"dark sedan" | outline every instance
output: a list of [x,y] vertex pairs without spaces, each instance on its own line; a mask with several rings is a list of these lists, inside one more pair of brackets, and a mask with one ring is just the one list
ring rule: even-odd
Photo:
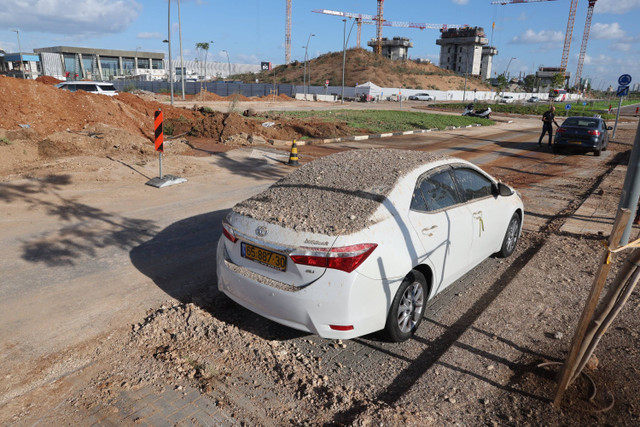
[[599,117],[571,117],[566,119],[563,123],[557,130],[553,147],[553,151],[557,153],[562,149],[569,147],[578,149],[584,151],[592,151],[595,156],[600,156],[601,152],[607,149],[609,138],[608,131],[613,127],[607,127],[603,119]]

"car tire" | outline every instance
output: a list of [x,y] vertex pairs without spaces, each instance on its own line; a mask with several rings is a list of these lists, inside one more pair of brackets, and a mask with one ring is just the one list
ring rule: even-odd
[[520,216],[516,211],[509,222],[501,248],[499,252],[498,251],[498,256],[502,258],[506,258],[510,256],[514,251],[518,241],[520,233]]
[[599,156],[601,155],[601,148],[599,148],[594,151],[594,156],[598,157]]
[[404,279],[397,292],[393,300],[388,314],[384,332],[387,338],[393,342],[402,342],[412,337],[422,321],[427,300],[428,289],[426,280],[423,274],[416,270],[412,270]]
[[555,154],[559,154],[560,152],[560,147],[559,149],[555,143],[552,147],[552,152]]

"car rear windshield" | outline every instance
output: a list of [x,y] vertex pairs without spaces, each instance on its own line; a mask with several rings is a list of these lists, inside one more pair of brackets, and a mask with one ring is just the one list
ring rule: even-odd
[[101,84],[100,87],[103,91],[116,91],[116,89],[114,85],[110,84]]
[[593,128],[598,127],[598,120],[594,119],[576,118],[568,118],[568,119],[564,121],[563,125],[570,126],[584,127]]
[[96,85],[94,84],[77,84],[76,86],[77,90],[80,90],[89,92],[93,92],[97,91]]

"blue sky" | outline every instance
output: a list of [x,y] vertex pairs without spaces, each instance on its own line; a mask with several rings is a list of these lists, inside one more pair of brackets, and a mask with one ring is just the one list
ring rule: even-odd
[[[0,12],[0,48],[9,52],[17,51],[17,36],[13,29],[19,29],[22,50],[59,45],[149,51],[162,51],[167,48],[161,41],[167,37],[167,0],[3,0]],[[539,66],[560,66],[570,0],[560,0],[527,4],[491,5],[491,0],[385,0],[384,16],[387,20],[441,24],[464,24],[483,27],[500,53],[494,59],[494,71],[501,72],[508,68],[512,76],[520,72],[531,73]],[[197,57],[196,42],[213,41],[207,60],[226,61],[225,49],[234,63],[284,62],[285,18],[286,0],[181,0],[182,35],[185,60]],[[597,0],[586,58],[582,76],[592,78],[592,85],[597,88],[617,85],[617,77],[623,73],[630,73],[637,84],[640,79],[640,0]],[[309,55],[313,57],[342,48],[343,24],[340,18],[310,12],[316,8],[376,15],[376,0],[292,0],[292,60],[303,60],[308,36],[314,34],[309,43]],[[387,37],[400,36],[410,38],[415,46],[409,51],[412,58],[428,58],[438,65],[439,49],[435,42],[439,35],[438,30],[384,27],[383,35]],[[568,70],[575,75],[589,0],[579,0]],[[172,55],[178,56],[177,0],[172,0]],[[375,25],[362,25],[362,45],[375,35]],[[354,27],[349,46],[356,46],[356,32]]]

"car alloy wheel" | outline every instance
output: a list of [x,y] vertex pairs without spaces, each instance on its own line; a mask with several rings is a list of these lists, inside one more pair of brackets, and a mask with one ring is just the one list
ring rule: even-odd
[[422,320],[428,295],[428,289],[426,280],[423,274],[416,270],[412,270],[405,278],[399,288],[392,302],[387,318],[385,329],[385,333],[390,341],[397,342],[405,341],[413,335],[419,326]]
[[510,256],[514,251],[519,237],[520,223],[520,217],[518,213],[514,213],[509,223],[503,242],[501,249],[498,256],[505,258]]

